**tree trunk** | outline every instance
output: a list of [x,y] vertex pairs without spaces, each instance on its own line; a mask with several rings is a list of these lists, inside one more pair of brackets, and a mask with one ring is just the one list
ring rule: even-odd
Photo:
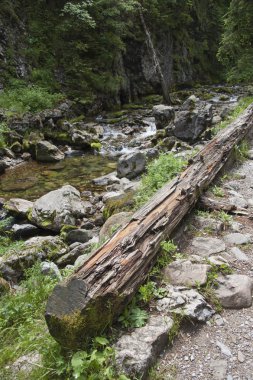
[[179,176],[159,190],[150,201],[134,214],[131,220],[127,224],[99,249],[64,283],[57,285],[48,300],[46,312],[46,319],[50,332],[55,339],[64,346],[75,347],[84,345],[85,339],[100,333],[115,321],[124,308],[133,297],[140,286],[145,280],[159,252],[161,241],[168,239],[172,232],[194,205],[203,191],[212,181],[227,160],[233,147],[244,137],[253,125],[253,105],[251,105],[238,119],[206,145],[194,158],[190,166]]
[[154,67],[159,77],[161,83],[162,89],[163,97],[166,103],[170,105],[172,104],[172,101],[169,92],[169,87],[164,77],[162,69],[153,43],[150,32],[146,24],[141,7],[139,7],[139,13],[141,21],[147,40],[148,48],[149,46],[152,55],[152,59],[154,63]]

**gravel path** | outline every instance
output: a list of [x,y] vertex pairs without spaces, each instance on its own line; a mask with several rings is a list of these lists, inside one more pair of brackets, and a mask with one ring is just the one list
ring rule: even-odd
[[[220,315],[216,315],[204,325],[189,323],[183,326],[174,341],[172,346],[168,348],[158,363],[157,371],[152,373],[150,380],[196,380],[200,379],[235,380],[253,380],[253,306],[245,309],[237,310],[224,309]],[[235,200],[239,204],[246,203],[249,211],[253,212],[253,161],[248,159],[241,165],[230,171],[225,181],[217,185],[222,188],[226,198]],[[253,243],[241,244],[232,244],[230,248],[235,247],[239,248],[242,254],[239,260],[234,256],[229,249],[225,251],[230,253],[226,257],[234,273],[247,275],[253,279]],[[253,220],[245,216],[234,216],[227,230],[217,234],[212,232],[211,236],[221,239],[231,233],[251,234],[253,238]],[[210,231],[198,230],[198,236],[210,237]],[[184,250],[190,252],[189,247]]]

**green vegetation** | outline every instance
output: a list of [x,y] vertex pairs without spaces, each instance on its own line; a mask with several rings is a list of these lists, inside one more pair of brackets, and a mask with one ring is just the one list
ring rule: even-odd
[[25,83],[20,84],[13,88],[11,88],[0,93],[0,108],[6,110],[10,113],[17,113],[22,115],[27,112],[36,112],[41,111],[48,108],[52,108],[62,99],[62,95],[58,94],[54,94],[50,93],[47,89],[41,87],[35,86],[29,86],[27,87]]
[[148,201],[153,194],[167,182],[173,178],[181,172],[186,164],[186,161],[178,157],[176,158],[171,152],[166,154],[162,154],[148,165],[147,172],[142,178],[141,186],[137,193],[135,197],[136,207],[139,207]]
[[148,314],[147,312],[136,305],[136,299],[132,299],[134,300],[126,307],[121,315],[118,320],[125,328],[136,328],[141,327],[145,325],[148,319]]
[[242,140],[239,144],[234,147],[235,157],[236,161],[238,162],[242,162],[246,160],[248,156],[248,152],[250,148],[249,144],[247,140]]
[[211,192],[217,197],[224,197],[225,195],[223,188],[220,187],[216,185],[211,188]]
[[1,122],[0,125],[0,148],[2,148],[6,147],[6,144],[5,133],[8,132],[8,127],[6,123],[5,122]]
[[[34,267],[26,271],[25,278],[20,284],[19,290],[3,295],[0,299],[0,338],[1,342],[0,351],[0,375],[1,379],[10,380],[14,378],[11,368],[11,363],[21,356],[31,353],[37,353],[41,355],[41,362],[35,364],[33,370],[28,374],[26,370],[14,375],[16,380],[23,380],[29,376],[29,380],[45,379],[48,380],[76,379],[103,380],[127,380],[127,377],[116,373],[114,369],[114,351],[109,345],[109,341],[103,337],[99,337],[95,338],[92,345],[85,351],[64,351],[60,347],[53,339],[48,332],[44,317],[45,304],[49,295],[58,281],[47,276],[42,275],[40,271],[40,265],[38,262]],[[62,272],[63,275],[67,273]]]

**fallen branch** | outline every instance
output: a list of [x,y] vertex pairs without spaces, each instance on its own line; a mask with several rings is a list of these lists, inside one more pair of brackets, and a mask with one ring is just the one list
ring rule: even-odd
[[154,264],[160,248],[161,241],[169,238],[171,233],[195,204],[199,197],[212,181],[228,159],[233,148],[239,141],[243,139],[253,125],[253,105],[251,105],[240,117],[205,146],[194,158],[191,165],[179,176],[156,193],[154,197],[132,217],[129,223],[118,232],[89,258],[80,269],[65,282],[56,286],[47,303],[46,319],[51,335],[64,346],[75,347],[84,345],[86,339],[99,333],[115,321],[123,309],[132,298],[140,286],[146,279],[149,271]]

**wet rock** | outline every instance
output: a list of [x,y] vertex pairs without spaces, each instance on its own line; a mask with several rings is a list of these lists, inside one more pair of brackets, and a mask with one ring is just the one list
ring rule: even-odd
[[76,242],[85,243],[91,239],[92,238],[91,233],[91,231],[88,231],[84,229],[76,229],[69,231],[67,234],[66,239],[68,243],[72,243]]
[[41,273],[44,275],[46,275],[54,279],[62,280],[62,277],[59,269],[55,263],[51,262],[48,262],[46,261],[41,263]]
[[175,136],[180,139],[184,141],[195,141],[205,130],[211,126],[212,118],[212,105],[206,102],[200,100],[193,95],[186,100],[182,107],[180,111],[176,113],[175,122],[174,121],[175,126],[173,130]]
[[63,153],[54,145],[47,141],[39,141],[36,146],[36,160],[40,162],[56,162],[61,160],[65,157]]
[[252,303],[252,294],[253,282],[248,276],[242,275],[233,274],[222,277],[220,276],[218,279],[218,287],[215,291],[215,293],[224,308],[238,309],[250,307]]
[[117,174],[119,178],[126,177],[129,179],[135,178],[136,177],[140,174],[144,172],[146,165],[146,158],[144,154],[140,152],[134,152],[136,153],[132,153],[125,155],[124,155],[119,159],[117,167]]
[[213,254],[219,253],[223,251],[225,251],[225,245],[223,241],[219,239],[215,238],[196,237],[192,241],[191,247],[194,249],[194,253],[202,256],[207,257]]
[[91,149],[92,145],[92,143],[99,143],[99,141],[98,136],[95,135],[88,132],[84,130],[73,129],[71,132],[71,136],[72,144],[79,147],[83,149]]
[[153,115],[155,118],[156,129],[162,129],[166,127],[171,123],[174,121],[175,116],[175,112],[173,108],[174,107],[163,105],[158,105],[153,107]]
[[109,238],[112,234],[114,232],[127,223],[130,219],[133,213],[129,212],[122,212],[113,215],[107,219],[100,231],[99,236],[100,241],[103,241]]
[[120,183],[120,179],[116,176],[117,173],[115,172],[113,172],[106,175],[93,179],[92,182],[95,185],[101,186],[105,186],[117,183]]
[[165,281],[169,281],[173,285],[197,286],[195,284],[201,285],[205,284],[207,280],[207,276],[209,269],[210,271],[211,266],[206,264],[195,264],[188,260],[176,260],[170,264],[164,269],[163,273],[163,277]]
[[31,210],[33,206],[33,202],[25,200],[26,199],[16,198],[11,198],[10,200],[6,202],[4,206],[6,210],[7,210],[15,215],[23,216],[26,217],[27,215]]
[[167,293],[165,297],[157,301],[157,307],[156,307],[159,312],[166,312],[171,313],[171,312],[186,316],[195,320],[203,322],[211,318],[215,311],[211,307],[199,293],[195,290],[184,287],[178,287],[167,285],[165,289]]
[[5,170],[8,166],[4,160],[0,160],[0,175],[5,173]]
[[81,200],[79,191],[72,186],[66,185],[61,188],[57,190],[52,191],[43,196],[36,201],[33,206],[31,216],[31,221],[37,225],[42,228],[59,232],[62,226],[67,224],[68,225],[75,226],[79,218],[81,218],[85,215],[85,211]]
[[158,316],[151,316],[146,326],[136,329],[130,334],[123,335],[116,343],[114,347],[116,352],[116,364],[119,371],[122,371],[132,378],[134,378],[138,375],[144,377],[147,375],[149,369],[154,363],[158,355],[162,352],[168,341],[168,335],[173,326],[173,320],[167,316],[165,317],[160,315]]
[[29,161],[31,158],[31,154],[27,152],[24,152],[21,156],[21,158],[25,161]]
[[240,245],[247,244],[252,242],[252,237],[250,234],[232,233],[225,236],[224,235],[224,240],[227,244],[231,245],[235,244],[236,245]]
[[39,228],[31,224],[27,224],[14,224],[11,229],[11,230],[16,238],[26,238],[34,236],[39,234],[40,232]]

